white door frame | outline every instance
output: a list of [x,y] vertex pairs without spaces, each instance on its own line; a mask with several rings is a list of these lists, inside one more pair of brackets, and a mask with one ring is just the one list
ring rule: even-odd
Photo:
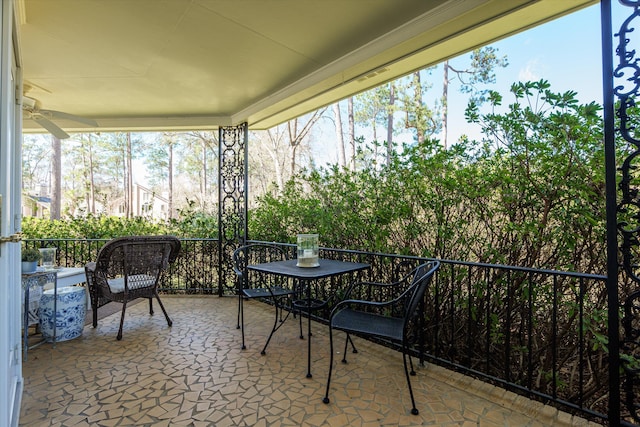
[[21,181],[21,131],[22,111],[18,104],[22,87],[18,41],[13,0],[2,0],[0,10],[0,194],[2,198],[0,202],[0,385],[0,426],[17,426],[19,420],[21,400],[23,389],[22,364],[21,325],[22,296],[19,264],[20,242],[7,242],[3,239],[15,235],[20,231]]

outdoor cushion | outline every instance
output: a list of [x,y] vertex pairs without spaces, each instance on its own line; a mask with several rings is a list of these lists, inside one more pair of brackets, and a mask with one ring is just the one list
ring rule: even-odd
[[[129,289],[136,289],[146,287],[153,286],[156,277],[140,274],[135,275],[129,276],[128,281],[128,285]],[[108,284],[110,289],[112,293],[117,293],[124,292],[124,277],[120,277],[108,280]]]

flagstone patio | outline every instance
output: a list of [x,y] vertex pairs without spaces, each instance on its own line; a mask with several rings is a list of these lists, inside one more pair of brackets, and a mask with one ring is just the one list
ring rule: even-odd
[[[259,353],[271,327],[273,308],[254,300],[245,304],[247,350],[240,350],[240,331],[236,328],[237,300],[231,297],[197,296],[164,296],[163,301],[174,323],[170,329],[158,307],[154,316],[149,316],[146,301],[127,308],[122,342],[116,340],[120,313],[116,312],[100,320],[97,328],[86,326],[81,338],[52,345],[46,344],[29,351],[23,370],[25,384],[19,425],[28,426],[351,426],[359,427],[388,426],[592,426],[596,424],[451,371],[429,364],[419,368],[413,382],[419,416],[410,415],[410,401],[403,371],[401,354],[361,339],[355,340],[359,353],[349,355],[349,363],[344,365],[337,359],[328,406],[322,403],[328,368],[329,350],[327,326],[313,323],[312,379],[306,378],[307,342],[299,339],[298,322],[290,318],[275,335],[264,356]],[[338,349],[342,351],[343,335],[338,333]]]

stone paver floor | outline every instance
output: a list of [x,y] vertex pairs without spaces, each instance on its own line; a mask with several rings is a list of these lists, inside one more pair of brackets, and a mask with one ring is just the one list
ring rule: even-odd
[[[271,327],[273,308],[251,300],[245,304],[247,350],[240,350],[240,331],[236,328],[237,302],[236,298],[164,296],[163,301],[174,323],[170,329],[156,303],[155,316],[149,316],[146,301],[127,308],[122,342],[115,340],[120,314],[116,313],[100,320],[97,329],[86,326],[82,337],[53,346],[46,344],[29,351],[29,359],[23,364],[24,386],[20,423],[24,426],[344,426],[364,427],[385,426],[596,426],[589,422],[486,384],[430,364],[420,367],[412,382],[420,415],[410,415],[410,401],[404,377],[401,354],[357,338],[358,354],[349,354],[349,364],[340,364],[341,354],[336,357],[329,406],[322,403],[328,367],[328,331],[325,325],[313,323],[313,378],[306,378],[307,340],[299,340],[298,321],[290,318],[275,335],[264,356],[259,353]],[[341,352],[344,335],[337,333],[337,347]]]

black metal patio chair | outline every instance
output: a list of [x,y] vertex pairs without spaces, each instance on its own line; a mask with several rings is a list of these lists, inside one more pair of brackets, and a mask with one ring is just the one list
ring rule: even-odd
[[180,251],[181,243],[175,236],[127,236],[110,240],[100,249],[96,261],[85,264],[85,270],[93,314],[93,328],[97,327],[98,315],[98,308],[103,306],[110,302],[119,302],[123,304],[120,325],[116,340],[122,340],[123,325],[127,303],[138,298],[147,298],[149,302],[149,313],[154,315],[152,299],[156,298],[166,318],[168,325],[172,326],[172,321],[168,315],[160,299],[157,289],[161,276],[176,259]]
[[256,298],[263,299],[269,299],[275,307],[275,318],[273,327],[261,352],[264,356],[268,345],[273,335],[279,328],[290,314],[290,309],[284,318],[282,313],[285,306],[284,302],[287,298],[291,299],[295,292],[292,288],[287,286],[286,278],[265,277],[253,272],[253,276],[261,280],[255,284],[251,282],[247,265],[251,263],[263,263],[277,261],[282,261],[288,259],[286,252],[279,246],[267,244],[248,244],[235,250],[233,254],[233,267],[237,277],[238,311],[237,328],[241,329],[242,341],[242,350],[246,349],[244,327],[244,306],[243,302],[245,298],[250,299]]
[[[401,345],[402,349],[405,374],[412,403],[411,414],[418,415],[409,375],[415,375],[413,365],[409,351],[410,346],[415,340],[416,336],[414,327],[419,314],[419,308],[431,279],[440,266],[440,262],[433,261],[419,266],[403,279],[397,282],[389,284],[370,282],[358,282],[351,285],[346,291],[344,300],[335,305],[331,313],[329,321],[330,343],[330,367],[327,381],[326,392],[322,402],[329,404],[329,394],[334,355],[333,334],[334,329],[341,330],[347,333],[347,338],[343,355],[343,363],[347,363],[346,358],[347,343],[350,338],[350,334],[366,337],[375,337],[389,340]],[[386,294],[406,285],[410,281],[410,285],[396,297],[390,300],[381,302],[351,298],[361,298],[375,294],[373,288],[377,288]],[[410,372],[407,364],[409,358]]]

